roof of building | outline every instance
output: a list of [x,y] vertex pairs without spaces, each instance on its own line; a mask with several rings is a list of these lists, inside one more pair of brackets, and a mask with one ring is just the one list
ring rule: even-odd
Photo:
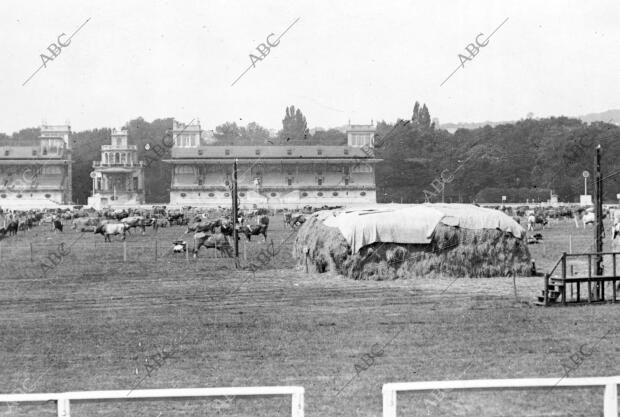
[[377,129],[375,125],[350,125],[346,127],[346,132],[373,132]]
[[52,153],[48,152],[46,155],[42,155],[41,152],[40,146],[0,146],[0,159],[6,160],[17,159],[57,159],[65,157],[64,152],[56,153]]
[[373,154],[364,152],[361,148],[345,146],[200,146],[202,147],[184,148],[172,148],[172,159],[195,158],[200,158],[204,159],[217,158],[231,159],[238,158],[248,158],[255,159],[259,157],[263,159],[275,158],[280,159],[311,158],[325,159],[336,158],[341,159],[374,158]]

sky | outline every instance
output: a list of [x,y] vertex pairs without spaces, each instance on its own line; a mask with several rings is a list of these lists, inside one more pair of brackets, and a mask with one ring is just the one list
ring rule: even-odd
[[[26,127],[70,122],[73,131],[105,127],[119,127],[135,117],[151,120],[170,116],[185,122],[198,118],[204,130],[231,120],[244,125],[252,121],[279,130],[286,106],[293,105],[302,110],[310,127],[331,127],[410,117],[415,100],[426,103],[432,116],[442,123],[517,120],[532,112],[534,117],[571,116],[620,108],[620,0],[470,1],[354,1],[297,0],[275,1],[130,1],[126,0],[52,1],[0,1],[0,65],[3,71],[0,80],[0,132],[10,133]],[[488,43],[473,56],[466,49],[469,43],[483,42],[495,30]],[[80,28],[55,58],[47,46],[63,42]],[[271,44],[280,36],[279,43],[263,55],[256,48],[270,39]],[[42,62],[41,54],[54,58]],[[24,81],[41,68],[24,86]],[[234,85],[230,85],[249,68]]]

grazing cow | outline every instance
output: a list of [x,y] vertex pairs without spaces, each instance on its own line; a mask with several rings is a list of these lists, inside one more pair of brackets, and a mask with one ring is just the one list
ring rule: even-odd
[[142,229],[142,233],[144,236],[145,232],[145,223],[146,225],[145,218],[142,216],[129,216],[131,217],[126,217],[121,220],[122,223],[128,225],[127,230],[138,227]]
[[548,222],[546,218],[540,215],[536,215],[530,214],[527,219],[528,226],[527,229],[528,231],[532,230],[533,231],[534,229],[536,224],[540,224],[544,230],[544,228]]
[[126,236],[126,232],[130,226],[124,223],[109,223],[107,224],[103,224],[99,226],[95,229],[94,234],[102,234],[104,237],[104,241],[111,242],[110,236],[115,235],[122,234],[122,240],[125,240]]
[[266,216],[262,216],[259,220],[259,224],[255,225],[245,225],[240,227],[239,230],[245,235],[249,242],[252,235],[258,235],[262,234],[266,242],[267,231],[269,223],[269,218]]
[[589,224],[594,224],[596,219],[595,217],[595,213],[591,212],[587,212],[589,213],[584,214],[582,218],[583,222],[583,226],[584,228]]
[[75,230],[78,229],[82,230],[81,229],[88,226],[97,226],[99,222],[98,219],[87,217],[83,218],[78,218],[73,220],[71,225],[71,229]]
[[186,234],[192,232],[214,232],[215,227],[221,227],[222,223],[218,218],[217,220],[206,222],[198,222],[187,226]]
[[194,246],[193,255],[196,259],[199,249],[204,246],[206,248],[214,248],[228,257],[233,257],[232,249],[228,240],[223,233],[218,233],[211,235],[203,232],[199,232],[194,235]]
[[292,229],[295,229],[296,226],[299,226],[306,222],[306,218],[304,214],[295,214],[297,215],[292,215],[289,224]]
[[173,253],[183,253],[187,251],[187,244],[185,241],[179,240],[177,240],[173,242]]
[[63,225],[61,221],[57,219],[53,221],[54,231],[55,233],[58,229],[58,231],[63,232]]

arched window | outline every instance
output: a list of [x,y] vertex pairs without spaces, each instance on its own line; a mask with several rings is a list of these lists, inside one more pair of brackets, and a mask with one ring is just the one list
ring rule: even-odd
[[104,153],[104,162],[105,164],[109,164],[109,155],[108,153]]
[[120,162],[120,157],[119,153],[115,153],[115,164],[119,164]]

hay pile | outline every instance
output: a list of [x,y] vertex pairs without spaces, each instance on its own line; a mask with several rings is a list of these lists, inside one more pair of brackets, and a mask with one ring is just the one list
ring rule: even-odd
[[307,259],[303,249],[308,248],[308,269],[312,272],[320,272],[333,271],[353,279],[386,280],[408,278],[417,276],[478,277],[490,277],[505,276],[513,272],[521,276],[529,276],[531,271],[530,253],[525,242],[499,230],[489,229],[472,230],[438,224],[430,244],[416,244],[376,243],[365,246],[356,254],[352,254],[350,246],[337,228],[327,227],[315,216],[311,216],[299,230],[293,249],[293,254],[299,266],[304,267]]

